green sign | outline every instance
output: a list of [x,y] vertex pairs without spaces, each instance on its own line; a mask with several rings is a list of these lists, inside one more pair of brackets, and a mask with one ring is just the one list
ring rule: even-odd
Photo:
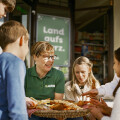
[[46,41],[53,45],[55,50],[55,54],[57,55],[57,59],[54,62],[54,66],[69,66],[70,58],[70,51],[69,53],[70,49],[70,19],[68,18],[59,17],[46,15],[40,14],[38,14],[37,19],[37,41]]
[[23,14],[27,14],[27,11],[21,7],[20,6],[16,6],[16,9],[22,13]]

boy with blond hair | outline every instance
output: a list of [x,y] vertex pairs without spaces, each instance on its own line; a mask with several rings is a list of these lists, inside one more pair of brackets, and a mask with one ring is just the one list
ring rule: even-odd
[[16,2],[16,0],[0,0],[0,18],[5,17],[6,17],[6,13],[8,12],[12,12],[14,10]]
[[4,53],[0,54],[0,120],[28,120],[28,116],[27,115],[25,99],[24,86],[24,80],[26,72],[26,70],[24,62],[25,57],[28,51],[28,38],[29,40],[28,32],[22,24],[16,21],[9,21],[7,22],[6,22],[0,26],[0,45],[3,50],[3,52]]

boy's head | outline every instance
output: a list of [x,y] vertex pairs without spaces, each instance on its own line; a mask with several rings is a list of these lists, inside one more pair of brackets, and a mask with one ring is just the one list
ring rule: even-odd
[[12,12],[14,10],[16,2],[16,0],[0,0],[0,18],[5,17],[7,12]]
[[28,41],[29,37],[28,32],[24,26],[19,22],[11,20],[11,21],[6,22],[0,26],[0,45],[3,50],[4,50],[7,45],[11,43],[13,43],[19,38],[23,37],[24,36],[25,41]]

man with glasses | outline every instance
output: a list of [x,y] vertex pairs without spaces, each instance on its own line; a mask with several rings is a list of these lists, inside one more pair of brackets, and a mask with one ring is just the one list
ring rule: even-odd
[[[65,82],[63,73],[60,71],[52,67],[55,59],[56,57],[56,55],[54,55],[54,49],[52,45],[47,42],[43,41],[39,42],[37,42],[33,45],[31,50],[31,54],[33,57],[35,62],[35,66],[33,67],[28,69],[26,74],[25,85],[26,100],[27,106],[33,105],[29,102],[32,101],[27,97],[32,97],[38,100],[43,100],[49,98],[52,100],[54,99],[58,100],[62,100],[63,99],[64,91],[64,86]],[[32,115],[30,119],[29,117],[29,120],[41,120],[46,118],[43,118]]]

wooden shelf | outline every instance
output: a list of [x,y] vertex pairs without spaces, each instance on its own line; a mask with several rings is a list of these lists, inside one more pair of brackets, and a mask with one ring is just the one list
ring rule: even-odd
[[94,63],[93,67],[100,67],[101,65],[102,64],[95,65]]
[[103,41],[104,43],[104,40],[102,39],[95,39],[89,40],[91,39],[86,39],[82,38],[84,39],[79,39],[79,41]]
[[94,53],[105,53],[102,51],[94,51],[90,50],[87,52]]
[[[84,43],[84,45],[91,46],[100,47],[104,47],[103,44],[96,44],[88,43]],[[76,44],[73,46],[78,46],[82,47],[83,44]]]
[[102,61],[102,59],[100,59],[88,57],[92,62],[92,60],[95,61]]
[[81,54],[81,52],[73,52],[76,54]]

